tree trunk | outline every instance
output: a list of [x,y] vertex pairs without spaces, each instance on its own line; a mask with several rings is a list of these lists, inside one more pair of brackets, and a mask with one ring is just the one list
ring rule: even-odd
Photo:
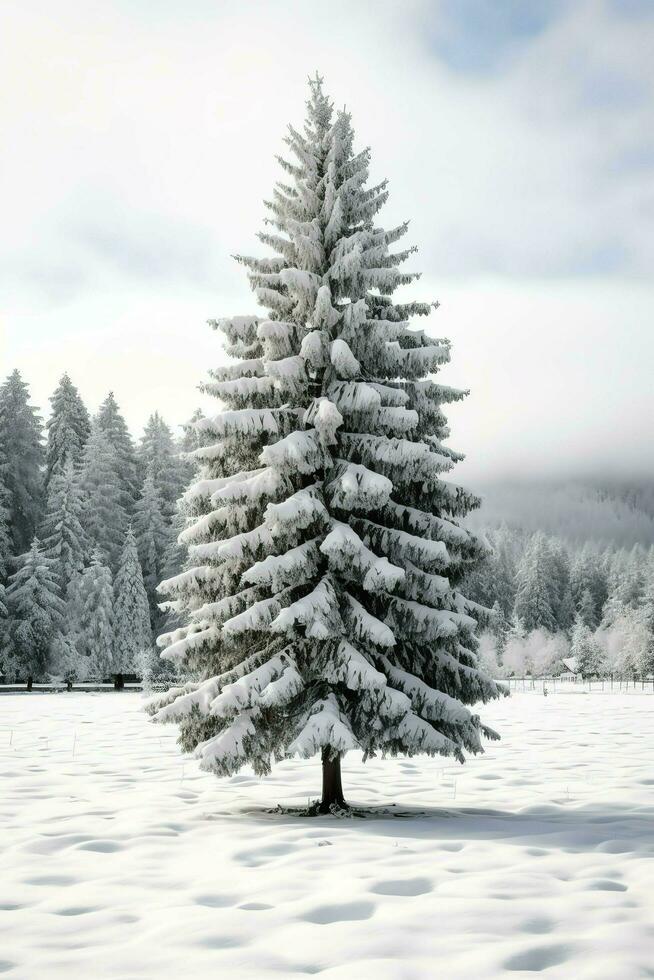
[[32,676],[28,676],[26,684],[26,689],[31,692],[33,687],[33,678]]
[[72,690],[73,684],[72,680],[68,679],[66,683],[66,690],[69,692],[73,691]]
[[322,798],[318,809],[318,813],[330,813],[333,807],[348,809],[348,804],[344,801],[342,786],[340,756],[329,757],[329,749],[324,749],[322,755]]
[[122,690],[124,687],[124,679],[122,673],[115,674],[114,685],[115,690]]

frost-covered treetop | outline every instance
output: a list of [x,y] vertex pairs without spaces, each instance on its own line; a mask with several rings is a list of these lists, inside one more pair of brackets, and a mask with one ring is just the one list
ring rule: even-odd
[[243,257],[256,298],[267,313],[211,321],[225,339],[232,364],[212,371],[206,390],[220,399],[224,410],[197,423],[199,478],[184,496],[187,525],[181,536],[189,551],[188,569],[160,587],[186,625],[160,638],[164,658],[183,663],[199,679],[152,702],[157,719],[180,721],[183,746],[195,749],[204,767],[225,775],[250,761],[258,772],[268,772],[273,758],[322,752],[324,761],[359,747],[366,753],[437,753],[463,759],[463,750],[481,751],[480,733],[494,736],[465,705],[499,696],[498,687],[478,669],[474,634],[476,607],[457,591],[457,583],[482,554],[480,544],[456,521],[479,501],[442,477],[461,457],[444,444],[449,432],[441,406],[466,394],[435,382],[433,376],[449,358],[449,342],[431,337],[409,322],[412,316],[429,314],[434,303],[396,303],[394,292],[417,276],[400,270],[414,250],[394,247],[407,231],[407,223],[386,231],[377,220],[388,193],[386,183],[368,186],[369,150],[356,151],[350,115],[333,111],[319,78],[311,81],[304,129],[289,128],[286,143],[291,156],[279,160],[285,174],[267,203],[266,229],[258,236],[271,254],[265,258]]
[[53,412],[46,425],[48,436],[46,454],[46,467],[45,482],[47,487],[53,474],[62,471],[67,463],[78,464],[85,444],[90,434],[90,421],[88,412],[75,386],[65,372],[50,400]]

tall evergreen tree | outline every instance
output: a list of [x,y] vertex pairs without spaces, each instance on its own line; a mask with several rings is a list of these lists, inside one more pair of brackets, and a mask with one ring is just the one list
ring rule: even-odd
[[126,423],[120,411],[112,391],[100,407],[95,420],[97,426],[106,436],[108,441],[114,452],[116,471],[120,479],[127,507],[131,511],[131,505],[137,496],[139,483],[137,458],[134,445]]
[[648,638],[647,653],[645,659],[647,673],[654,673],[654,554],[650,559],[647,566],[644,577],[644,585],[642,606],[644,623],[648,633]]
[[48,670],[52,641],[62,624],[64,604],[59,594],[54,568],[54,561],[43,554],[39,541],[35,538],[28,552],[18,558],[18,571],[11,576],[7,594],[7,603],[10,620],[9,631],[9,641],[21,673],[27,680],[43,678]]
[[46,514],[41,531],[44,553],[55,562],[56,575],[61,595],[65,597],[68,586],[76,574],[81,573],[86,558],[89,552],[89,539],[81,522],[83,506],[82,494],[72,459],[68,459],[61,468],[57,467],[53,470],[48,490]]
[[69,691],[74,681],[82,681],[86,679],[89,665],[87,659],[80,654],[75,643],[74,634],[63,630],[56,633],[51,648],[51,672],[54,676],[62,678],[66,681]]
[[499,688],[477,667],[474,617],[456,586],[482,551],[475,538],[456,521],[479,501],[441,477],[460,457],[442,443],[449,433],[441,405],[463,396],[426,378],[449,359],[449,344],[408,327],[408,317],[431,311],[431,304],[397,304],[392,297],[397,287],[416,278],[398,269],[413,250],[389,251],[408,229],[406,223],[387,232],[374,222],[387,196],[386,185],[367,187],[369,152],[355,153],[349,115],[335,117],[318,79],[312,84],[304,133],[290,128],[287,141],[295,160],[282,163],[291,183],[279,183],[269,204],[271,230],[259,236],[276,254],[270,259],[244,259],[258,301],[269,310],[269,317],[242,316],[216,322],[238,364],[215,371],[207,389],[228,406],[226,411],[195,426],[204,439],[201,480],[188,492],[190,568],[164,587],[187,615],[188,626],[162,639],[165,658],[183,660],[204,679],[154,704],[157,720],[179,720],[183,747],[197,749],[203,768],[227,775],[250,762],[258,773],[268,773],[273,757],[322,755],[324,811],[343,804],[339,759],[351,748],[374,753],[439,754],[464,760],[464,751],[481,752],[481,734],[496,737],[465,705],[499,696]]
[[644,570],[638,554],[633,552],[629,554],[622,550],[615,553],[611,559],[608,577],[608,595],[604,608],[602,623],[606,626],[611,626],[628,610],[636,610],[640,605],[643,597],[644,581]]
[[89,415],[76,387],[65,372],[50,399],[52,408],[50,418],[46,424],[47,432],[46,465],[45,484],[47,489],[53,474],[62,472],[68,461],[75,467],[79,464],[84,446],[90,434],[90,422]]
[[170,521],[175,511],[177,501],[186,486],[187,468],[180,456],[181,448],[175,441],[170,429],[159,413],[155,412],[149,419],[139,446],[139,460],[143,476],[150,474],[163,503],[166,516]]
[[195,456],[195,451],[201,448],[201,439],[196,431],[196,424],[205,417],[201,409],[196,409],[188,421],[183,426],[183,435],[179,441],[180,455],[180,461],[182,466],[183,486],[188,487],[197,477],[199,462]]
[[114,638],[113,633],[113,592],[111,570],[104,564],[101,552],[95,550],[90,565],[84,571],[79,580],[78,608],[79,619],[76,624],[75,635],[77,649],[85,660],[85,668],[88,676],[100,680],[107,678],[113,673]]
[[553,609],[558,628],[562,631],[567,631],[572,627],[575,617],[575,610],[570,583],[570,567],[568,553],[559,541],[555,544],[550,546],[552,574],[555,588],[553,594],[554,602]]
[[575,608],[579,610],[584,592],[588,591],[592,597],[594,605],[594,611],[593,620],[596,626],[601,621],[604,607],[607,597],[607,587],[606,576],[597,554],[586,544],[579,554],[571,564],[570,579],[571,590]]
[[191,454],[197,449],[201,448],[202,442],[196,429],[196,423],[200,421],[205,417],[202,410],[198,408],[193,413],[188,421],[183,426],[183,435],[180,441],[180,447],[183,454]]
[[9,569],[9,565],[12,553],[13,543],[9,527],[10,515],[10,494],[4,482],[5,476],[5,466],[0,464],[0,583],[4,583]]
[[13,555],[19,555],[27,551],[39,525],[43,503],[41,470],[44,458],[42,439],[42,421],[35,408],[29,404],[29,389],[16,369],[0,387],[0,463],[3,469],[2,479],[7,497],[6,503],[9,513],[8,525],[11,533]]
[[97,425],[93,425],[90,437],[84,449],[80,479],[82,503],[82,523],[93,548],[98,549],[104,562],[115,568],[119,559],[129,518],[127,513],[131,500],[126,492],[117,466],[115,451],[103,430]]
[[503,662],[503,656],[510,630],[510,624],[505,615],[503,607],[497,599],[492,608],[493,615],[491,621],[491,626],[490,631],[495,640],[495,646],[498,666],[501,666]]
[[9,494],[3,483],[3,469],[0,465],[0,673],[7,678],[10,674],[13,681],[13,659],[9,651],[9,642],[5,582],[8,574],[12,548],[11,537],[8,524],[9,514]]
[[590,630],[596,629],[599,624],[596,611],[596,605],[592,595],[589,589],[585,589],[581,597],[578,607],[577,615],[580,621]]
[[9,628],[10,624],[8,613],[7,600],[5,586],[0,583],[0,674],[3,678],[5,683],[13,683],[18,675],[18,664],[16,656],[11,643]]
[[648,628],[645,608],[624,605],[612,624],[614,630],[621,637],[616,659],[612,667],[620,676],[644,676],[654,670],[654,663],[651,658],[651,638]]
[[3,479],[4,467],[0,464],[0,672],[3,672],[3,651],[7,642],[7,613],[5,589],[5,581],[8,573],[12,544],[8,525],[9,515],[9,494],[4,485]]
[[[183,501],[180,501],[171,522],[170,531],[170,539],[163,557],[162,569],[160,578],[166,580],[177,577],[185,567],[188,556],[188,550],[182,538],[185,524]],[[153,589],[151,597],[151,619],[155,636],[162,631],[171,631],[180,627],[182,623],[176,602],[161,602],[157,587],[159,583],[153,583]]]
[[153,644],[148,600],[145,588],[134,535],[132,529],[128,528],[117,574],[114,583],[114,601],[113,612],[114,644],[113,673],[120,675],[134,672],[137,668],[143,652],[151,649]]
[[5,586],[0,579],[0,674],[5,673],[4,666],[4,652],[8,644],[9,639],[7,626],[8,622],[7,618],[8,614]]
[[144,581],[150,607],[152,628],[156,633],[164,620],[158,607],[157,586],[161,580],[174,529],[164,516],[164,504],[154,481],[152,473],[148,471],[143,485],[140,499],[136,502],[133,524]]
[[516,578],[516,566],[514,554],[515,544],[514,535],[505,524],[495,531],[493,542],[494,557],[493,570],[495,582],[494,589],[494,600],[498,601],[507,620],[511,617],[515,600]]
[[571,636],[571,653],[577,663],[577,670],[584,677],[591,677],[601,675],[605,670],[605,664],[601,649],[595,640],[591,631],[579,615],[574,624]]
[[542,532],[536,532],[526,549],[518,570],[516,596],[514,614],[521,622],[528,632],[540,628],[553,632],[557,630],[556,608],[559,601],[558,582],[554,571],[552,552],[546,537]]

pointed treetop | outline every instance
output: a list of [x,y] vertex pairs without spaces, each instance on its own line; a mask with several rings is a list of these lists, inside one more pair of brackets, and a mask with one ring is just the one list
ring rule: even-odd
[[46,425],[48,436],[46,455],[46,468],[45,483],[47,487],[54,472],[61,471],[68,460],[77,465],[81,458],[82,452],[90,433],[90,417],[77,388],[72,382],[68,374],[64,373],[50,399],[52,410],[51,415]]

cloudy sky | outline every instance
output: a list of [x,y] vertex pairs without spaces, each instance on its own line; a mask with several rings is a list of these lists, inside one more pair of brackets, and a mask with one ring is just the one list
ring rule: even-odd
[[468,401],[451,412],[454,445],[469,454],[459,473],[469,481],[497,475],[653,474],[654,334],[654,5],[648,0],[334,0],[238,0],[21,0],[0,10],[0,125],[4,140],[0,164],[0,372],[19,367],[43,407],[61,372],[68,370],[93,411],[112,388],[136,433],[154,408],[177,424],[204,402],[195,387],[221,355],[206,318],[256,311],[243,271],[229,255],[254,250],[286,123],[302,121],[307,75],[320,71],[336,104],[350,108],[361,145],[373,147],[373,177],[389,177],[392,194],[383,219],[389,226],[410,217],[412,241],[420,247],[413,266],[424,273],[411,295],[442,301],[432,327],[454,341],[453,361],[443,380],[472,389]]

